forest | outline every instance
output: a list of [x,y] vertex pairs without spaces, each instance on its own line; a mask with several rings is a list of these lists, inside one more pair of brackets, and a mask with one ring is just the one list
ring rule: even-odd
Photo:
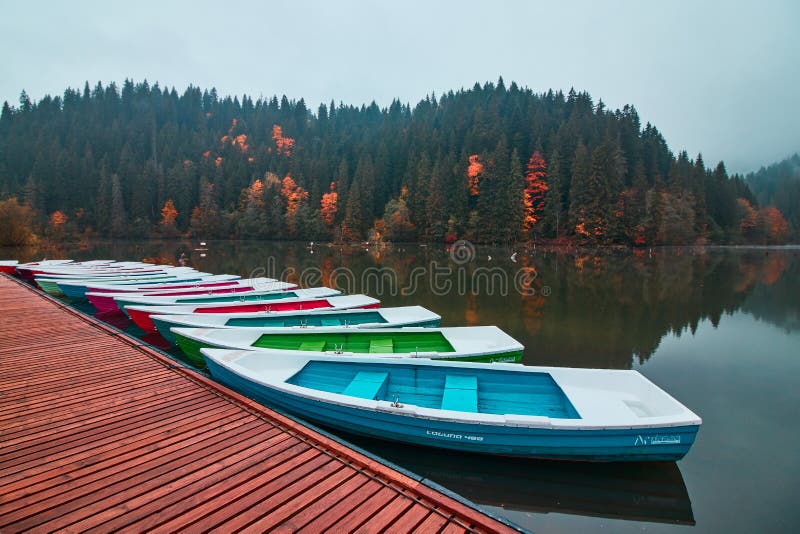
[[225,96],[190,85],[183,93],[145,81],[89,85],[33,102],[23,90],[17,106],[4,102],[0,119],[0,226],[4,243],[22,243],[39,235],[52,239],[174,237],[356,241],[453,241],[460,238],[482,243],[544,242],[557,244],[642,246],[720,243],[778,244],[797,239],[800,223],[797,163],[779,164],[749,176],[729,175],[723,162],[707,166],[701,155],[674,154],[655,125],[642,124],[633,105],[612,111],[585,92],[535,91],[499,80],[424,99],[412,106],[396,100],[387,107],[326,103],[311,111],[303,99]]

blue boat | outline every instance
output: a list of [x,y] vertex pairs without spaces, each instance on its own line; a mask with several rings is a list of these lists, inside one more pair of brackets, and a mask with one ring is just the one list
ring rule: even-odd
[[684,457],[693,443],[702,419],[636,371],[534,367],[499,363],[485,364],[419,359],[382,359],[361,357],[276,355],[253,351],[212,349],[201,349],[213,378],[265,404],[326,427],[382,439],[467,452],[524,457],[590,461],[674,461]]

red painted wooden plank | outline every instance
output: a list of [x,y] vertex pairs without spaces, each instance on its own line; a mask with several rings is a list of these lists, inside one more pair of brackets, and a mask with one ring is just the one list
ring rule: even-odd
[[323,497],[303,509],[291,519],[292,531],[305,531],[313,532],[321,530],[323,525],[330,525],[342,519],[348,510],[355,509],[373,494],[382,488],[381,485],[365,476],[358,475],[351,478]]
[[459,523],[453,521],[446,524],[442,530],[441,529],[441,534],[458,534],[469,531],[474,529],[466,527]]
[[[342,468],[319,481],[312,481],[313,486],[309,488],[297,486],[294,493],[281,506],[273,506],[269,513],[260,517],[241,530],[244,533],[249,532],[256,533],[268,531],[272,532],[281,527],[294,531],[298,529],[294,518],[298,513],[326,497],[330,492],[353,478],[360,479],[352,469]],[[216,529],[224,532],[230,523],[224,523]],[[270,505],[275,505],[275,499],[270,499]],[[263,514],[267,510],[259,511]]]
[[183,479],[196,480],[199,476],[197,472],[210,463],[224,460],[229,454],[238,452],[243,448],[251,451],[262,437],[261,432],[255,427],[249,431],[236,434],[235,438],[228,436],[225,448],[193,455],[185,464],[178,466],[172,464],[171,469],[150,470],[145,474],[138,476],[136,480],[142,480],[152,475],[158,475],[141,482],[113,487],[109,487],[104,490],[104,497],[78,509],[73,508],[49,523],[47,528],[77,530],[76,521],[85,524],[95,524],[103,517],[109,516],[113,517],[115,513],[109,509],[115,507],[128,507],[131,500],[137,499],[159,488]]
[[[9,502],[16,498],[38,492],[42,492],[58,484],[61,493],[69,486],[63,482],[63,477],[67,477],[76,484],[86,484],[99,477],[106,477],[113,469],[130,477],[132,470],[128,471],[135,463],[128,464],[125,471],[120,471],[127,461],[140,462],[148,456],[155,457],[166,455],[174,444],[182,448],[192,439],[198,439],[204,435],[214,435],[236,430],[236,439],[247,433],[248,428],[253,429],[253,435],[264,436],[259,427],[252,422],[238,418],[230,421],[223,426],[209,430],[195,430],[189,429],[170,435],[163,433],[154,436],[146,442],[138,442],[135,447],[119,447],[103,453],[96,450],[92,451],[91,462],[79,462],[61,466],[58,470],[59,477],[42,477],[26,480],[24,487],[15,492],[12,487],[4,490],[4,501]],[[229,440],[225,445],[230,448],[235,445],[235,441]],[[200,455],[205,456],[205,450]]]
[[[156,476],[173,471],[182,467],[197,456],[202,457],[206,447],[235,438],[238,434],[231,432],[222,435],[212,432],[192,436],[193,442],[189,444],[185,442],[159,449],[155,448],[150,452],[141,456],[137,455],[124,461],[84,477],[67,481],[60,487],[22,497],[4,505],[7,510],[0,521],[6,523],[10,529],[28,530],[48,522],[48,528],[59,528],[59,519],[68,512],[90,514],[97,510],[97,503],[112,498],[122,489],[129,488],[137,489]],[[258,433],[257,427],[253,425],[248,429]],[[39,510],[32,514],[34,508]]]
[[[413,500],[402,494],[400,494],[388,504],[380,509],[378,513],[375,513],[368,517],[364,517],[365,521],[359,525],[358,530],[364,532],[375,532],[385,530],[400,516],[416,504]],[[360,509],[355,513],[360,513]]]
[[[95,441],[92,448],[82,448],[52,455],[47,455],[47,462],[42,462],[39,457],[17,466],[16,472],[0,471],[0,495],[12,484],[24,479],[26,484],[33,484],[39,481],[58,476],[71,465],[81,465],[89,461],[94,461],[98,456],[107,452],[128,447],[139,447],[155,437],[159,438],[176,433],[173,428],[179,428],[188,432],[195,432],[207,424],[206,418],[190,410],[189,416],[155,421],[141,427]],[[206,416],[218,417],[214,424],[223,424],[246,417],[241,412],[230,407],[220,406],[207,411]]]
[[416,504],[409,509],[393,523],[387,529],[394,532],[413,532],[418,530],[418,526],[431,514],[434,513],[428,507],[421,504]]
[[[34,443],[45,445],[64,442],[81,434],[89,434],[104,427],[110,423],[134,417],[138,415],[151,413],[152,410],[162,410],[181,403],[190,402],[200,405],[205,401],[212,401],[205,392],[195,390],[168,400],[161,398],[139,404],[116,409],[111,413],[97,412],[93,414],[89,414],[87,418],[78,422],[72,422],[66,421],[62,424],[43,428],[33,434],[16,437],[10,437],[0,444],[0,451],[3,460],[13,457],[12,451],[16,450],[29,451],[35,448]],[[74,431],[66,435],[67,431]]]
[[[383,509],[391,504],[393,500],[398,500],[404,503],[406,502],[405,498],[398,495],[396,491],[388,486],[384,486],[348,514],[338,521],[330,525],[322,526],[323,529],[335,532],[354,532],[365,522],[376,513],[380,513]],[[309,525],[306,530],[313,532]]]
[[241,472],[222,483],[200,492],[186,501],[186,505],[180,508],[181,513],[170,517],[148,518],[142,522],[129,525],[124,531],[131,532],[150,530],[155,527],[162,531],[172,531],[189,528],[196,530],[196,523],[214,512],[222,510],[227,518],[239,511],[235,504],[236,499],[257,488],[257,477],[277,478],[281,472],[290,471],[298,465],[306,464],[319,458],[318,452],[304,444],[298,444],[293,447],[267,460],[264,465]]
[[[257,494],[253,493],[241,500],[241,504],[249,504],[249,508],[233,517],[227,518],[210,531],[219,534],[224,534],[228,532],[239,532],[249,525],[252,526],[255,521],[264,520],[266,525],[274,525],[273,520],[263,517],[268,513],[280,516],[279,508],[287,508],[289,514],[295,501],[304,497],[312,499],[320,494],[319,492],[329,478],[336,478],[337,474],[341,473],[343,465],[338,462],[330,461],[308,474],[291,483],[285,485],[265,499],[260,498]],[[265,526],[259,531],[267,531],[269,527]]]
[[115,531],[143,518],[156,516],[163,519],[166,514],[165,509],[171,506],[179,507],[185,504],[185,500],[202,490],[224,482],[229,478],[249,468],[257,467],[272,456],[299,445],[285,434],[275,430],[273,437],[263,436],[257,439],[257,444],[249,448],[239,451],[233,450],[222,459],[209,463],[191,477],[184,477],[159,487],[98,514],[83,523],[73,524],[72,528],[91,531],[92,527],[98,532],[108,532]]
[[[267,501],[281,489],[321,468],[330,462],[330,458],[313,449],[307,453],[250,480],[245,484],[226,493],[223,501],[211,502],[211,507],[216,509],[213,513],[207,514],[197,521],[187,525],[181,520],[185,527],[205,531],[216,526],[221,522],[237,517],[249,510],[255,501]],[[172,530],[172,524],[168,524],[163,527]]]
[[164,380],[158,382],[159,388],[141,386],[150,386],[153,382],[135,382],[114,387],[108,386],[101,389],[91,389],[84,395],[79,394],[69,395],[59,398],[56,393],[44,396],[43,402],[30,402],[26,403],[16,402],[12,405],[14,412],[5,417],[0,417],[0,422],[3,426],[4,430],[2,434],[10,433],[12,428],[27,427],[46,424],[55,420],[60,420],[69,415],[75,416],[80,411],[87,411],[96,407],[102,406],[107,409],[155,397],[163,396],[162,389],[168,389],[175,394],[193,389],[192,385],[178,379],[168,381]]
[[450,521],[449,517],[446,517],[437,513],[431,513],[424,521],[417,526],[416,531],[425,533],[438,532]]
[[113,373],[122,373],[130,379],[127,384],[110,380],[110,373],[93,370],[96,375],[84,375],[79,383],[49,379],[43,379],[39,381],[27,380],[18,383],[19,387],[15,389],[3,387],[4,397],[4,402],[20,404],[29,403],[44,404],[50,399],[55,397],[62,401],[66,401],[82,394],[106,389],[117,388],[124,385],[132,387],[139,382],[151,380],[157,378],[161,381],[170,380],[169,376],[164,376],[163,372],[152,369],[146,370],[139,370],[122,366],[115,366]]
[[[179,399],[175,404],[166,401],[155,409],[140,413],[135,416],[119,418],[112,423],[108,423],[96,431],[85,433],[79,432],[43,443],[35,449],[29,445],[27,449],[23,447],[22,452],[15,457],[6,459],[4,455],[0,457],[0,473],[6,473],[33,456],[57,457],[63,453],[72,453],[76,450],[81,450],[92,446],[99,440],[112,439],[118,436],[127,436],[130,432],[134,432],[146,425],[166,421],[171,421],[174,415],[181,418],[188,413],[198,413],[203,414],[204,410],[214,407],[216,403],[212,400],[207,400],[201,403],[186,404]],[[207,415],[201,415],[203,419],[207,419]]]

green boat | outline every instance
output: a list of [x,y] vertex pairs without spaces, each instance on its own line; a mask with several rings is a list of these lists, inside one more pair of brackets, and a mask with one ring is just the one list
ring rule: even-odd
[[266,358],[279,354],[320,355],[366,355],[393,358],[422,358],[461,361],[488,362],[520,362],[523,354],[523,346],[494,325],[473,327],[427,328],[414,327],[370,330],[341,327],[326,327],[310,329],[300,327],[288,328],[172,328],[171,332],[176,342],[191,363],[199,368],[205,366],[200,348],[218,348],[256,350],[263,352]]
[[366,309],[295,311],[266,314],[262,312],[222,314],[155,315],[149,317],[160,334],[165,340],[174,345],[175,341],[170,329],[187,327],[198,328],[281,328],[302,327],[306,328],[329,327],[381,328],[422,327],[439,327],[441,317],[421,306],[405,306],[392,308]]

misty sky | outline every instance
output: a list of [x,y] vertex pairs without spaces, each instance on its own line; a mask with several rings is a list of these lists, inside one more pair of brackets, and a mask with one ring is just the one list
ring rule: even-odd
[[33,99],[62,93],[67,86],[146,79],[182,91],[188,84],[217,88],[221,94],[303,97],[312,109],[332,99],[354,105],[374,101],[383,107],[396,97],[412,104],[427,95],[503,78],[538,91],[576,87],[614,108],[633,103],[643,122],[650,121],[662,131],[673,151],[702,152],[708,166],[722,158],[731,172],[748,172],[800,150],[800,1],[568,1],[400,1],[396,2],[306,1],[265,2],[143,1],[121,3],[108,1],[28,2],[0,0],[0,99],[16,104],[23,87]]

